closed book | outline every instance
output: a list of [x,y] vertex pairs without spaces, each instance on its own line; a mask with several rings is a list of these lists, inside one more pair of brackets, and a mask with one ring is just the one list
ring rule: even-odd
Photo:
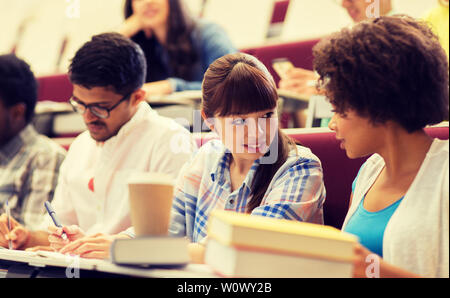
[[111,246],[111,261],[116,264],[122,265],[155,266],[179,266],[186,265],[189,261],[188,246],[188,242],[187,238],[163,236],[148,236],[144,237],[139,237],[132,239],[116,239]]
[[245,248],[262,248],[277,252],[299,254],[306,256],[326,258],[330,260],[343,261],[350,261],[353,257],[353,250],[358,238],[354,235],[343,232],[334,227],[291,220],[279,219],[220,210],[214,210],[210,215],[208,223],[208,237],[213,238],[226,245],[230,245]]
[[313,258],[296,254],[284,254],[266,250],[242,248],[222,244],[220,242],[210,238],[207,243],[205,255],[205,263],[209,265],[217,274],[226,277],[265,278],[340,278],[351,277],[352,273],[352,262],[346,261],[338,261],[321,258]]

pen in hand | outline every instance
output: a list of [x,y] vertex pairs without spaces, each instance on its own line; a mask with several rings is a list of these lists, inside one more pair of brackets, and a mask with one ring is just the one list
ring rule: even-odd
[[[62,226],[58,220],[56,216],[56,214],[50,203],[47,200],[44,204],[46,209],[48,213],[52,219],[56,227],[62,228]],[[65,240],[68,240],[68,238],[65,232],[63,231],[61,238]]]

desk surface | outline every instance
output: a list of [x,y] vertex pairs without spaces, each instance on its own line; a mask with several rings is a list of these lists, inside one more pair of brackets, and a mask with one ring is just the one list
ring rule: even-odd
[[114,275],[136,277],[175,278],[211,278],[218,277],[207,265],[195,264],[189,264],[183,267],[169,268],[155,267],[145,268],[122,266],[114,264],[107,260],[92,260],[62,255],[56,253],[42,252],[43,254],[21,251],[12,251],[0,249],[0,277],[32,277],[41,273],[53,277],[69,277],[78,272],[79,277],[102,277],[106,275]]
[[88,278],[97,277],[101,278],[108,277],[118,277],[171,278],[216,278],[220,277],[212,272],[209,266],[201,264],[190,264],[184,267],[175,269],[153,268],[141,268],[112,265],[109,270],[103,270],[105,271],[80,269],[67,267],[47,266],[42,267],[20,262],[8,261],[0,260],[0,278],[9,278],[13,277],[28,278],[36,277],[73,278],[73,277],[84,278]]

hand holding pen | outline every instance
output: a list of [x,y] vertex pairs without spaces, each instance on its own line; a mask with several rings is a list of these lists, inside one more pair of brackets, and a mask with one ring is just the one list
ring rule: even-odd
[[26,229],[11,216],[10,211],[10,206],[6,206],[7,204],[5,203],[5,213],[0,216],[0,246],[7,248],[14,249],[18,249],[24,245],[27,241],[29,237],[30,232]]
[[48,240],[51,247],[57,251],[58,251],[70,242],[78,239],[84,237],[84,233],[78,226],[74,225],[68,227],[66,226],[62,226],[58,219],[54,210],[49,202],[45,202],[45,207],[48,213],[54,222],[55,226],[48,226],[48,234],[49,232]]
[[[61,228],[62,228],[62,226],[56,216],[56,214],[53,208],[49,202],[47,200],[44,204],[47,211],[49,215],[52,219],[56,227]],[[60,236],[63,240],[67,241],[68,239],[66,234],[63,230]]]

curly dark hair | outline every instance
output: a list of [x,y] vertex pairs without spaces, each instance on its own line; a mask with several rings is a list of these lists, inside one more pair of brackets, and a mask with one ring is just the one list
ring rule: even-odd
[[375,124],[384,123],[389,120],[397,122],[409,132],[417,131],[428,125],[436,124],[449,118],[449,69],[447,57],[437,37],[426,23],[403,15],[396,16],[382,17],[362,22],[351,28],[345,28],[318,43],[313,49],[315,70],[321,75],[319,81],[330,101],[335,107],[337,113],[344,115],[349,110],[353,110],[361,116],[367,117]]
[[17,57],[14,54],[0,55],[0,99],[6,107],[10,107],[20,103],[24,103],[26,107],[25,120],[29,124],[33,117],[38,94],[37,82],[34,75],[29,66],[25,61]]
[[93,36],[91,40],[85,43],[76,53],[69,67],[69,77],[71,82],[89,89],[95,87],[113,87],[116,94],[127,95],[141,87],[145,83],[146,69],[146,60],[143,52],[139,45],[120,34],[111,32]]

